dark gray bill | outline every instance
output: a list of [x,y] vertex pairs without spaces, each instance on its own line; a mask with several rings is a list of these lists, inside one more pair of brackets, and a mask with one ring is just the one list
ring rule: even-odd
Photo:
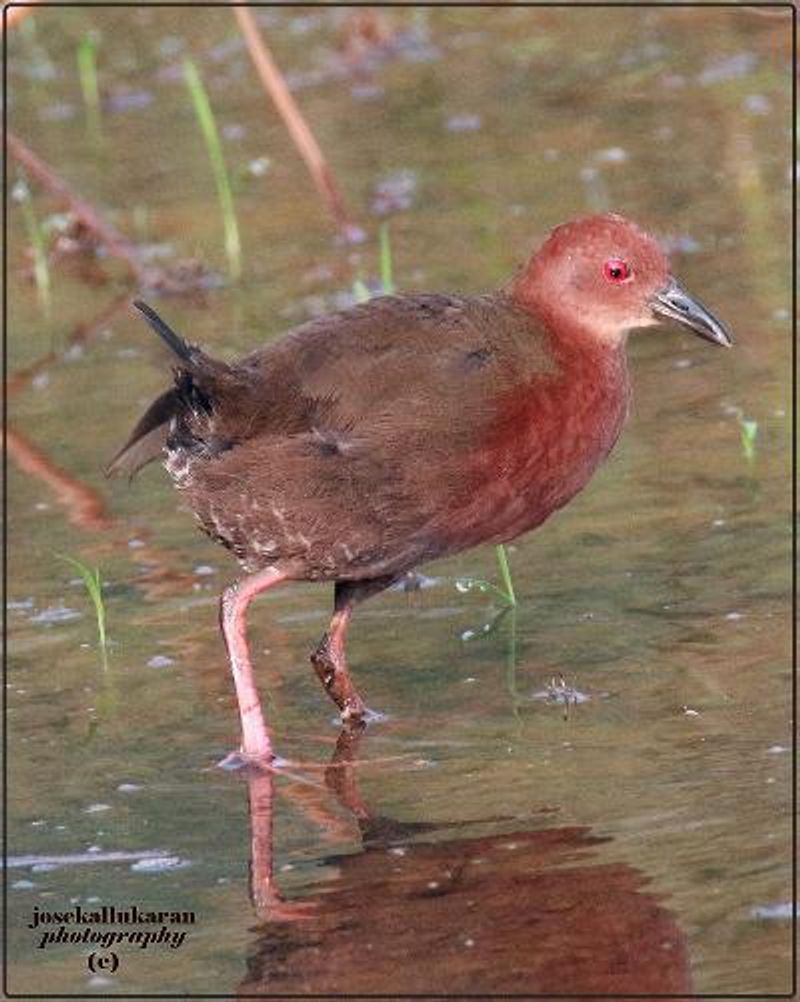
[[671,279],[665,288],[655,293],[650,301],[650,306],[654,313],[667,317],[689,328],[705,339],[728,348],[734,343],[732,335],[723,323],[716,318],[704,305],[687,293],[675,279]]

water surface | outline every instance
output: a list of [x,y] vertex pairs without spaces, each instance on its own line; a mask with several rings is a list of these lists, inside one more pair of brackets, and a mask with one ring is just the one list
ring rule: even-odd
[[[620,446],[583,495],[542,529],[509,547],[519,609],[498,619],[490,595],[455,587],[461,576],[497,580],[490,547],[425,568],[429,587],[379,596],[357,612],[348,653],[360,688],[389,719],[339,747],[331,710],[306,660],[330,615],[329,588],[295,585],[266,596],[250,610],[251,647],[286,775],[250,782],[212,767],[237,741],[237,717],[216,620],[217,593],[237,572],[228,555],[199,534],[160,469],[147,468],[132,485],[104,481],[101,468],[170,374],[156,343],[127,305],[135,290],[122,263],[66,256],[53,265],[49,314],[32,285],[24,214],[10,207],[9,338],[9,852],[24,864],[9,870],[10,990],[34,994],[414,991],[788,992],[790,984],[790,496],[790,36],[787,16],[748,9],[406,9],[379,14],[387,42],[378,51],[353,34],[346,9],[261,9],[257,16],[368,239],[342,247],[250,65],[229,10],[40,9],[14,30],[9,42],[9,126],[161,265],[196,258],[222,281],[193,295],[153,300],[180,333],[229,359],[313,314],[347,303],[355,279],[378,281],[377,227],[388,219],[399,287],[476,291],[500,284],[551,225],[583,212],[618,209],[667,239],[678,275],[736,331],[736,349],[726,353],[676,330],[648,330],[630,339],[635,405]],[[120,948],[117,974],[89,973],[85,946],[39,947],[31,912],[110,903],[197,913],[181,947]],[[229,283],[211,171],[180,72],[186,54],[197,60],[218,117],[242,230],[245,274]],[[101,136],[90,136],[75,66],[78,42],[98,31]],[[92,609],[76,573],[57,553],[101,566],[111,646],[106,667],[99,656]],[[45,221],[64,208],[30,179],[35,217]],[[563,689],[589,697],[565,706]]]

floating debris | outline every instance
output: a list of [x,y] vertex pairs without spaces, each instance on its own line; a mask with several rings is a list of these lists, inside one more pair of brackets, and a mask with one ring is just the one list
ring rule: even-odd
[[448,131],[457,133],[461,132],[476,131],[480,129],[482,125],[482,119],[480,115],[474,114],[462,114],[450,116],[446,121],[445,126]]
[[572,705],[582,704],[590,701],[594,698],[605,698],[608,693],[599,693],[593,696],[567,684],[562,674],[557,677],[553,677],[543,690],[534,692],[531,698],[548,702],[554,705]]
[[34,608],[34,601],[32,597],[20,600],[9,600],[6,607],[8,611],[19,610],[26,610]]
[[467,629],[462,632],[460,638],[464,642],[468,642],[480,636],[485,635],[491,632],[494,624],[490,622],[482,625],[479,629]]
[[440,583],[441,578],[428,576],[418,572],[409,572],[393,585],[390,590],[407,592],[411,592],[428,589],[434,587]]
[[178,36],[165,36],[157,45],[157,53],[163,58],[167,58],[174,57],[184,49],[185,44],[185,40]]
[[792,901],[766,905],[756,906],[751,909],[751,917],[762,920],[784,920],[788,921],[792,919],[794,915],[794,905]]
[[40,120],[48,122],[53,122],[66,121],[74,117],[76,109],[73,104],[66,102],[55,102],[41,108],[38,113]]
[[319,14],[305,14],[291,18],[288,23],[288,28],[290,33],[296,35],[304,35],[321,28],[323,24],[323,15]]
[[30,622],[39,624],[50,625],[57,623],[66,622],[81,618],[82,614],[78,611],[61,605],[49,607],[43,610],[30,618]]
[[758,61],[757,57],[754,53],[745,51],[718,59],[710,61],[698,76],[699,83],[705,86],[725,82],[746,76],[753,72]]
[[248,165],[248,170],[251,175],[255,177],[261,177],[265,175],[270,168],[272,163],[269,157],[265,156],[261,156],[250,161]]
[[629,155],[626,150],[621,147],[609,147],[595,152],[594,157],[594,161],[602,163],[624,163],[629,159]]
[[760,94],[751,94],[746,96],[743,102],[743,106],[744,110],[751,114],[760,115],[768,115],[773,108],[768,98]]
[[384,215],[394,212],[408,209],[412,206],[418,185],[418,176],[415,171],[408,169],[403,169],[386,176],[375,185],[375,194],[372,204],[372,211],[378,215]]
[[220,131],[222,138],[228,141],[240,141],[247,135],[247,131],[246,127],[239,123],[228,123],[221,126]]
[[351,88],[351,95],[354,99],[363,101],[372,100],[377,100],[383,97],[385,93],[384,88],[378,85],[370,83],[356,83]]
[[7,868],[30,868],[40,866],[64,866],[103,863],[110,863],[153,860],[157,859],[170,858],[165,850],[146,850],[138,852],[112,851],[96,853],[79,853],[59,855],[35,855],[15,856],[7,857]]
[[147,663],[147,667],[154,668],[163,668],[171,666],[175,663],[174,659],[165,655],[154,655]]
[[107,97],[103,103],[104,110],[113,113],[121,113],[143,109],[150,106],[154,100],[152,92],[141,90],[120,90]]
[[130,868],[133,872],[150,873],[159,873],[182,868],[187,867],[189,863],[176,856],[164,856],[156,858],[144,858],[133,864]]

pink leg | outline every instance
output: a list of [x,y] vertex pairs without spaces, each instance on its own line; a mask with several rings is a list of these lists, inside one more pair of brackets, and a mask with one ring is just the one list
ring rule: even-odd
[[259,920],[287,922],[312,918],[318,907],[318,901],[286,901],[283,896],[274,878],[273,865],[273,834],[274,778],[270,770],[251,770],[247,775],[251,831],[250,884],[252,900]]
[[252,599],[262,592],[286,580],[287,574],[269,566],[227,587],[222,594],[220,604],[220,622],[228,654],[235,687],[241,721],[242,734],[241,755],[245,761],[267,764],[272,758],[272,747],[256,685],[246,637],[246,611]]

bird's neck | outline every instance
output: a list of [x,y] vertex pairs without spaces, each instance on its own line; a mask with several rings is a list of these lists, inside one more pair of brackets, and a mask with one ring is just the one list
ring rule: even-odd
[[576,310],[571,310],[563,297],[556,296],[542,279],[535,265],[530,263],[512,278],[503,291],[515,304],[530,314],[548,333],[550,341],[558,354],[586,357],[594,355],[601,357],[609,353],[615,354],[624,349],[627,339],[627,331],[612,320],[607,320],[599,310],[585,316]]

